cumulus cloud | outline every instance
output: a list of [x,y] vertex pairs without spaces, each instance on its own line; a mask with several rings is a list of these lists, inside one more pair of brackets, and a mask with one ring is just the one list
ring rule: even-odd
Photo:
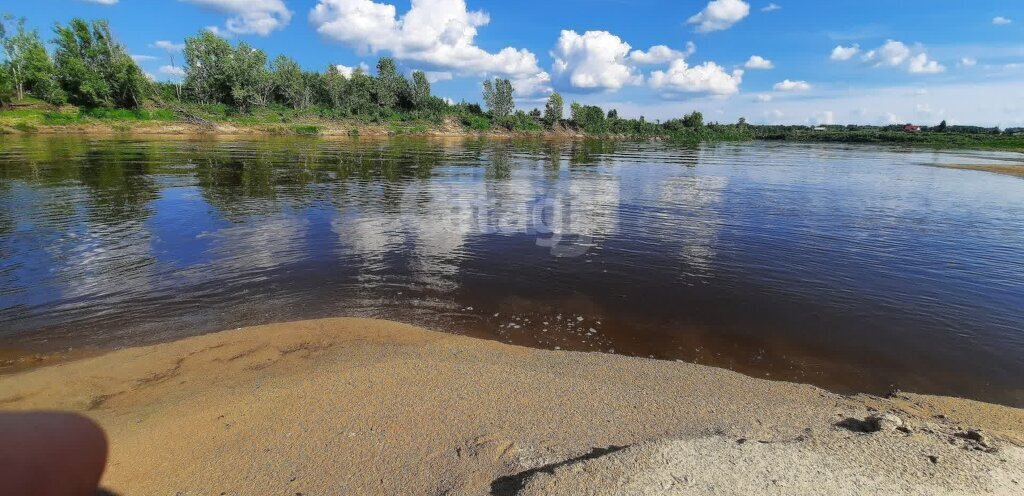
[[728,74],[724,68],[710,61],[692,67],[683,59],[674,60],[666,71],[655,71],[651,73],[649,82],[651,87],[662,92],[665,96],[678,93],[709,93],[715,95],[731,95],[738,92],[744,71],[737,69]]
[[[876,67],[887,67],[902,68],[913,74],[934,74],[944,72],[946,67],[928,57],[927,53],[919,45],[913,49],[900,41],[889,39],[881,47],[869,51],[862,56],[861,60]],[[842,47],[837,47],[833,52],[832,59],[837,60],[849,60],[855,53],[844,52]],[[836,58],[837,53],[842,56],[850,55],[846,58]]]
[[960,59],[959,65],[962,67],[973,67],[977,64],[977,60],[975,58],[969,57],[964,57]]
[[150,45],[151,47],[167,51],[172,53],[181,51],[185,48],[185,44],[180,44],[165,40],[160,40],[155,42]]
[[869,51],[863,58],[864,61],[871,62],[875,62],[881,66],[890,66],[894,67],[902,64],[911,56],[911,51],[908,46],[899,41],[891,40],[887,40],[887,42],[877,49]]
[[535,55],[527,50],[507,47],[494,54],[476,46],[477,29],[490,23],[489,15],[481,11],[468,11],[465,0],[412,0],[410,10],[399,17],[394,5],[366,0],[320,0],[310,13],[310,20],[319,34],[325,38],[345,44],[362,53],[390,52],[396,59],[414,61],[440,71],[453,71],[460,74],[476,74],[493,73],[517,77],[534,77],[541,72]]
[[540,72],[531,76],[523,76],[512,79],[515,99],[533,99],[550,95],[553,91],[551,84],[552,83],[550,75],[546,72]]
[[993,18],[992,23],[994,25],[1007,25],[1012,23],[1012,20],[1006,17],[1000,16],[996,16],[998,17]]
[[757,55],[752,55],[744,65],[748,69],[760,69],[765,70],[774,68],[772,61]]
[[727,29],[749,15],[750,11],[750,5],[742,0],[712,0],[707,5],[704,10],[688,19],[687,24],[697,24],[696,31],[705,33]]
[[836,61],[846,61],[851,59],[860,52],[860,47],[857,43],[849,47],[837,46],[833,49],[830,59]]
[[777,91],[794,92],[807,91],[811,89],[811,85],[805,81],[800,80],[796,81],[785,79],[784,81],[777,83],[772,88]]
[[552,74],[556,86],[581,90],[597,91],[602,90],[617,90],[626,85],[640,84],[644,78],[629,63],[630,45],[612,33],[605,31],[588,31],[581,35],[572,30],[563,30],[551,54],[554,59]]
[[227,32],[238,34],[253,34],[265,37],[275,30],[284,28],[291,20],[293,13],[288,9],[283,0],[181,0],[231,16],[225,23]]
[[169,65],[164,65],[159,68],[159,73],[174,77],[184,77],[186,74],[184,70],[180,67],[173,66]]
[[685,58],[695,53],[697,48],[693,42],[688,42],[685,51],[676,50],[664,45],[660,45],[652,46],[648,51],[636,50],[632,51],[629,57],[630,61],[636,64],[664,64],[676,59]]
[[947,69],[934,60],[930,60],[925,53],[919,53],[910,59],[908,67],[908,72],[916,74],[932,74],[944,72]]
[[358,67],[352,67],[339,64],[335,66],[341,75],[347,78],[350,78],[357,68],[364,73],[369,73],[370,68],[365,62],[361,62]]
[[425,71],[424,73],[429,83],[435,83],[440,81],[444,81],[453,79],[454,75],[450,72],[446,71]]

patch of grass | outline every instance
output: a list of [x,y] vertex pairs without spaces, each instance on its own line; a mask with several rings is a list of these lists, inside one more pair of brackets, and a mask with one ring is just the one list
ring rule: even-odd
[[83,117],[91,118],[99,120],[128,121],[173,121],[176,117],[172,111],[165,109],[155,109],[151,110],[143,109],[116,109],[94,108],[90,109],[79,110],[79,114]]
[[78,112],[73,113],[59,112],[45,112],[42,116],[42,122],[47,125],[66,125],[79,123],[83,120],[81,116]]
[[13,128],[21,132],[26,133],[33,133],[39,129],[35,126],[26,122],[17,122],[12,125]]
[[316,136],[321,133],[321,127],[314,125],[296,125],[291,127],[292,132],[299,135]]
[[477,115],[470,114],[462,116],[462,124],[468,128],[475,131],[488,131],[491,127],[491,123],[489,119],[482,115]]

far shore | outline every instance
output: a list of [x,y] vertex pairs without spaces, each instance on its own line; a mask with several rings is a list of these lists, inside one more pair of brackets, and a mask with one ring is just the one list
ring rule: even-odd
[[645,494],[1020,494],[1024,487],[1024,410],[961,399],[900,393],[887,397],[837,395],[812,386],[762,380],[707,366],[592,353],[536,350],[431,331],[387,321],[343,318],[277,324],[222,332],[152,346],[124,349],[0,377],[0,408],[8,410],[66,409],[87,415],[105,427],[113,447],[103,486],[117,494]]

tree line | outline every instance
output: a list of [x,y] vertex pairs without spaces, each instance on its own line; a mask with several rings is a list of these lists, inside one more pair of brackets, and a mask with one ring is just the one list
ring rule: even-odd
[[[408,79],[400,73],[394,60],[386,56],[378,61],[375,76],[358,69],[348,71],[331,64],[322,72],[304,70],[295,60],[283,54],[270,61],[266,53],[244,42],[232,43],[206,30],[185,40],[181,82],[152,82],[121,43],[114,38],[107,21],[74,19],[66,25],[56,24],[50,51],[37,30],[28,30],[24,20],[5,15],[0,23],[0,45],[3,57],[0,66],[0,105],[31,96],[54,105],[70,104],[85,108],[138,109],[150,104],[157,106],[179,104],[223,107],[231,112],[248,113],[261,108],[278,107],[312,111],[324,117],[381,116],[400,114],[439,118],[450,114],[459,117],[466,126],[482,130],[494,125],[517,130],[576,125],[592,133],[617,127],[606,125],[601,109],[573,104],[570,122],[563,118],[564,101],[558,93],[552,94],[543,108],[526,112],[515,108],[515,89],[509,79],[495,78],[482,82],[482,95],[486,112],[477,103],[452,103],[433,95],[426,73],[415,70]],[[612,113],[609,120],[620,121]]]
[[[597,106],[570,103],[568,118],[564,114],[565,102],[559,93],[551,94],[542,109],[516,110],[515,89],[510,79],[494,78],[482,82],[482,98],[486,112],[478,103],[453,103],[433,95],[426,72],[415,71],[405,78],[391,57],[380,58],[374,76],[360,69],[348,70],[332,64],[322,72],[304,70],[295,60],[283,54],[270,61],[266,53],[243,42],[233,43],[205,30],[185,40],[183,74],[180,82],[152,82],[121,43],[114,38],[107,21],[74,19],[66,25],[55,24],[52,41],[44,42],[37,30],[27,29],[25,19],[6,14],[0,17],[0,106],[31,96],[56,106],[70,104],[87,109],[105,108],[138,109],[148,106],[220,108],[226,113],[248,114],[263,108],[290,109],[329,118],[359,117],[443,120],[452,116],[468,128],[484,131],[498,126],[509,130],[572,129],[595,135],[614,134],[639,137],[678,136],[691,140],[748,139],[804,132],[809,126],[751,126],[743,119],[734,124],[706,124],[700,111],[663,122],[620,118],[615,108],[607,111]],[[947,126],[944,122],[925,131],[965,134],[1021,134],[1021,129],[978,128],[969,126]],[[873,132],[899,130],[866,126],[826,126],[834,132]]]

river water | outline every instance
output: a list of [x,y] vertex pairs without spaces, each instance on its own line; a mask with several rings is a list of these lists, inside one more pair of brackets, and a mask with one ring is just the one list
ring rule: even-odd
[[326,140],[282,138],[251,140],[0,137],[0,347],[26,353],[78,348],[115,348],[264,323],[334,316],[371,316],[539,348],[596,351],[711,364],[760,377],[814,383],[840,392],[910,390],[1024,405],[1024,179],[985,172],[932,167],[936,164],[1020,163],[1020,153],[918,151],[862,146],[750,143],[684,147],[653,143],[398,139]]

